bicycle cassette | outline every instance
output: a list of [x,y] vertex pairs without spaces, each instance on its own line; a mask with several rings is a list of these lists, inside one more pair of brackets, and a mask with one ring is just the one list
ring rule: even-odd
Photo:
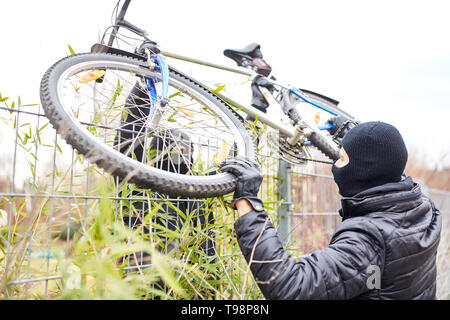
[[272,152],[279,155],[279,157],[288,162],[294,165],[306,165],[308,161],[312,160],[311,156],[305,145],[298,143],[292,146],[287,141],[287,136],[277,133],[279,132],[271,131],[266,134],[267,141],[267,145]]

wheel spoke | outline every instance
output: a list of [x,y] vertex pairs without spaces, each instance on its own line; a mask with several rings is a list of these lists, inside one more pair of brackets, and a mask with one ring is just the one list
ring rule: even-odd
[[[232,187],[230,175],[222,175],[218,178],[225,187],[218,191],[216,186],[202,187],[212,183],[213,179],[200,179],[200,176],[208,174],[214,170],[214,164],[221,146],[226,142],[236,145],[237,154],[252,155],[254,148],[248,145],[250,140],[241,121],[234,115],[229,106],[219,100],[193,81],[171,70],[169,85],[169,104],[160,105],[159,100],[162,93],[162,84],[158,73],[137,65],[132,59],[104,54],[72,55],[57,62],[65,67],[48,69],[49,77],[57,77],[50,81],[43,79],[44,89],[52,97],[42,104],[49,116],[50,120],[57,123],[58,131],[74,148],[80,150],[83,155],[89,150],[88,156],[106,171],[117,173],[124,179],[128,169],[134,167],[130,182],[138,181],[136,177],[143,177],[145,185],[157,186],[166,191],[199,196],[200,190],[209,190],[208,195],[228,190]],[[186,184],[183,190],[175,190],[168,185],[162,185],[160,176],[174,177],[162,171],[183,174],[190,176],[179,180]],[[63,110],[62,117],[52,117],[52,112],[47,112],[54,105]],[[63,130],[66,126],[76,126],[77,139],[67,139],[69,135],[76,133],[72,130]],[[157,123],[151,118],[157,107],[161,116]]]

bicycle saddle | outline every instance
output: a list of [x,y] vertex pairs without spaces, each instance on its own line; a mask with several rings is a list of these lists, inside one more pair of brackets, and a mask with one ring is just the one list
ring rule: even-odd
[[225,49],[223,53],[225,56],[230,58],[236,62],[240,66],[246,67],[251,66],[260,74],[267,76],[271,73],[271,67],[264,61],[262,53],[260,49],[260,45],[256,43],[252,43],[241,49]]
[[224,55],[230,58],[235,61],[239,64],[241,63],[243,59],[247,59],[251,60],[254,58],[262,58],[262,54],[260,50],[260,45],[256,43],[252,43],[241,49],[225,49],[224,51]]

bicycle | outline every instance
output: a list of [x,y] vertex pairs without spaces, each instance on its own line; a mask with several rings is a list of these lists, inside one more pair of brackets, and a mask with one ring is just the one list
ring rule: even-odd
[[[224,54],[235,61],[240,69],[231,68],[163,51],[148,36],[147,32],[124,19],[131,0],[125,0],[119,12],[120,0],[114,8],[115,20],[112,26],[106,29],[100,42],[92,45],[91,52],[71,55],[60,60],[51,66],[43,76],[40,89],[41,103],[47,117],[60,136],[81,154],[101,168],[127,182],[172,196],[197,197],[203,198],[223,195],[233,191],[237,180],[232,174],[216,172],[218,164],[226,158],[240,155],[256,160],[255,137],[249,129],[249,121],[245,121],[238,111],[242,111],[260,122],[276,130],[267,135],[268,145],[284,159],[295,164],[303,164],[313,160],[307,151],[312,145],[332,160],[338,159],[338,149],[342,133],[351,128],[357,122],[354,117],[339,108],[336,100],[317,93],[283,84],[270,77],[271,67],[264,61],[259,45],[254,43],[241,50],[225,49]],[[245,75],[251,76],[254,99],[268,106],[268,94],[278,103],[289,122],[269,118],[262,108],[254,107],[238,102],[224,94],[205,85],[167,64],[165,57],[174,58]],[[317,118],[312,121],[301,115],[307,105],[324,111],[333,117],[342,116],[347,120],[331,135],[332,123],[320,124]],[[117,44],[121,38],[120,29],[125,29],[139,37],[140,45],[134,51],[121,49]],[[163,158],[178,167],[183,161],[190,163],[192,169],[184,174],[178,174],[157,166],[155,160]],[[158,138],[168,143],[162,147],[152,148],[152,143]],[[137,146],[145,152],[139,158],[133,153]],[[193,137],[183,142],[183,136]],[[256,125],[256,134],[261,132]]]

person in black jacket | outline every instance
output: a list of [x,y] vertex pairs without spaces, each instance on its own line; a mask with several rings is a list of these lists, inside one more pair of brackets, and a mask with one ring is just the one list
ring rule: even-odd
[[333,176],[342,196],[340,213],[342,222],[335,231],[327,248],[313,252],[309,255],[296,259],[284,250],[275,229],[263,208],[263,204],[257,195],[263,177],[257,164],[245,158],[224,161],[221,171],[233,173],[238,180],[232,203],[238,211],[239,217],[234,224],[239,245],[262,292],[266,299],[436,299],[436,258],[441,228],[441,215],[431,200],[423,194],[419,185],[403,174],[407,160],[407,150],[401,135],[394,126],[381,122],[367,122],[355,126],[343,136],[340,157],[332,167]]
[[[178,128],[172,128],[162,129],[150,139],[148,148],[144,148],[143,143],[139,141],[139,135],[144,136],[146,123],[150,110],[150,100],[148,91],[137,82],[132,89],[125,103],[125,110],[122,116],[120,130],[116,130],[115,145],[119,151],[139,161],[151,162],[153,166],[159,169],[180,174],[187,174],[192,170],[194,145],[190,136],[186,131]],[[174,199],[164,194],[152,192],[152,200],[161,203],[161,209],[155,214],[154,223],[162,226],[169,230],[174,231],[182,227],[185,222],[184,218],[178,214],[174,207],[185,214],[190,216],[194,227],[199,226],[209,234],[210,238],[200,241],[200,247],[207,257],[213,264],[215,253],[215,247],[214,236],[211,231],[206,229],[206,226],[214,222],[214,216],[210,205],[205,200],[184,198],[180,199]],[[131,190],[131,200],[123,205],[123,223],[131,229],[142,227],[142,233],[148,236],[151,230],[144,222],[146,214],[150,211],[149,202],[146,198],[146,193],[141,190]],[[127,270],[135,271],[147,267],[151,264],[151,255],[146,252],[136,252],[120,258],[119,263],[123,264]],[[161,235],[158,248],[165,253],[176,250],[177,241],[169,241]],[[157,282],[158,288],[163,288],[162,280]],[[159,228],[152,228],[152,234],[158,233]]]

